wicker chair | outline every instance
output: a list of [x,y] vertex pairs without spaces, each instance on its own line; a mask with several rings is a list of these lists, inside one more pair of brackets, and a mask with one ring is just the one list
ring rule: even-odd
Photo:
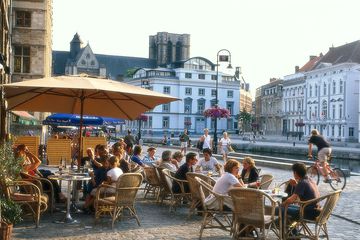
[[[203,209],[203,220],[201,225],[199,238],[201,240],[204,229],[208,229],[217,228],[227,231],[232,232],[232,212],[224,210],[225,198],[230,196],[221,195],[212,191],[213,187],[205,181],[199,178],[200,177],[195,177],[195,179],[198,183],[198,191],[200,195],[200,198]],[[208,191],[214,198],[214,202],[216,206],[210,206],[206,204],[205,195],[204,191]]]
[[[256,189],[242,188],[233,188],[229,190],[229,194],[232,198],[234,207],[233,211],[234,215],[233,220],[233,238],[236,239],[241,236],[246,236],[246,235],[250,229],[254,229],[256,231],[258,238],[266,239],[270,230],[274,232],[279,240],[282,237],[281,214],[278,216],[275,215],[275,211],[277,204],[277,202],[271,198],[271,196],[261,191]],[[269,213],[267,215],[266,212],[265,199],[271,204]],[[278,223],[280,225],[279,228],[275,225]]]
[[39,226],[40,216],[42,212],[46,211],[48,204],[47,206],[48,199],[47,195],[43,194],[42,193],[39,187],[32,183],[28,181],[12,181],[3,185],[2,183],[2,188],[5,189],[5,195],[7,198],[12,200],[20,205],[24,211],[25,214],[33,215],[33,219],[37,227]]
[[263,190],[267,190],[271,184],[274,178],[273,175],[269,174],[264,174],[260,176],[260,186],[259,188]]
[[[339,199],[340,198],[341,190],[336,191],[312,200],[307,201],[303,201],[298,202],[300,209],[300,215],[299,219],[291,223],[289,228],[284,227],[285,231],[285,239],[292,239],[291,233],[293,228],[297,228],[301,236],[297,236],[294,238],[307,238],[316,240],[323,236],[329,239],[327,228],[327,222]],[[314,220],[305,219],[304,214],[305,207],[309,205],[309,204],[320,203],[318,204],[322,205],[319,216]],[[285,219],[287,219],[287,213],[285,210]],[[313,231],[309,225],[314,225]],[[324,235],[320,236],[321,231]]]
[[[194,214],[196,207],[201,204],[201,198],[198,188],[199,190],[199,183],[195,180],[195,176],[203,180],[212,186],[214,186],[216,182],[215,181],[215,180],[208,176],[199,173],[189,172],[186,175],[186,177],[188,182],[191,195],[191,204],[189,209],[189,213],[188,217],[189,217],[193,214]],[[210,196],[210,192],[205,189],[203,189],[205,195],[205,199],[209,194]]]
[[112,218],[112,229],[114,226],[114,221],[122,215],[124,209],[128,209],[131,216],[135,218],[140,227],[140,222],[137,215],[134,204],[136,196],[142,182],[143,176],[139,173],[125,173],[119,177],[117,182],[115,195],[106,195],[104,189],[109,188],[116,188],[112,186],[104,184],[98,187],[94,204],[95,206],[95,223],[101,215],[109,214]]
[[145,179],[146,183],[144,190],[145,194],[144,193],[144,198],[145,200],[148,194],[148,193],[152,193],[156,198],[158,200],[159,200],[160,190],[160,181],[157,173],[155,168],[153,167],[145,167],[144,170]]
[[[43,194],[45,193],[48,197],[48,206],[49,206],[48,210],[50,210],[50,214],[52,215],[55,207],[55,202],[54,189],[53,185],[49,179],[40,177],[38,176],[33,176],[26,173],[20,173],[21,177],[24,181],[28,181],[38,186],[42,193]],[[44,185],[48,186],[47,190],[44,190]]]
[[160,191],[159,195],[160,203],[163,203],[163,200],[168,199],[170,196],[172,189],[169,189],[168,184],[167,184],[165,176],[162,170],[165,169],[160,167],[155,167],[160,184]]
[[[185,200],[189,199],[191,194],[185,192],[185,187],[184,185],[188,183],[186,180],[181,180],[176,178],[172,176],[170,170],[168,169],[163,169],[162,172],[165,178],[165,179],[167,186],[168,191],[169,189],[170,195],[170,208],[169,210],[170,212],[174,210],[176,211],[176,207],[180,205],[183,200]],[[173,182],[177,182],[175,183],[179,184],[181,191],[180,193],[174,193],[172,189],[173,183]]]

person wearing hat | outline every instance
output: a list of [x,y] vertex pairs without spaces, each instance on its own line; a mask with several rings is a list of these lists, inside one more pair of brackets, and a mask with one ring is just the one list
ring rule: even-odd
[[331,154],[332,150],[330,146],[329,142],[326,141],[324,137],[319,134],[318,130],[314,129],[311,132],[311,136],[308,142],[308,147],[309,145],[308,152],[308,158],[312,158],[312,145],[316,145],[317,146],[318,154],[318,159],[320,162],[322,166],[322,174],[324,177],[324,182],[328,182],[330,181],[328,175],[329,174],[327,168],[327,161]]
[[147,154],[143,159],[143,162],[148,165],[154,163],[159,159],[155,156],[156,150],[156,148],[154,147],[149,147],[147,150],[148,153]]

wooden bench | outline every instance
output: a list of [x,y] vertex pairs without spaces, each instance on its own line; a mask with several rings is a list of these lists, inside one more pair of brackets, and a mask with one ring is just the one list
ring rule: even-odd
[[71,164],[72,157],[71,152],[71,140],[69,139],[48,139],[47,144],[47,164],[50,165],[59,165],[61,160],[61,159],[66,160],[66,164]]

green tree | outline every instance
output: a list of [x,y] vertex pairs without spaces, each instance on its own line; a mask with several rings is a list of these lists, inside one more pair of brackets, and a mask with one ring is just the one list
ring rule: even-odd
[[238,116],[238,120],[240,121],[242,130],[244,131],[248,131],[250,129],[250,125],[252,120],[252,118],[251,114],[247,112],[245,108],[240,112],[240,114]]

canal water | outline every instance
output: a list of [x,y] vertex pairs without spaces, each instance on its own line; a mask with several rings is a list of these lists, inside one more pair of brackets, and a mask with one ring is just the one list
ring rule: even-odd
[[[336,156],[332,158],[331,163],[333,165],[340,168],[345,169],[349,169],[351,172],[360,173],[360,160],[352,160],[340,159],[336,159]],[[285,158],[293,159],[302,161],[307,160],[307,158],[303,156],[286,154],[276,153],[268,153],[252,151],[246,151],[242,150],[239,152],[242,152],[252,154],[258,154],[264,156],[278,157]]]

